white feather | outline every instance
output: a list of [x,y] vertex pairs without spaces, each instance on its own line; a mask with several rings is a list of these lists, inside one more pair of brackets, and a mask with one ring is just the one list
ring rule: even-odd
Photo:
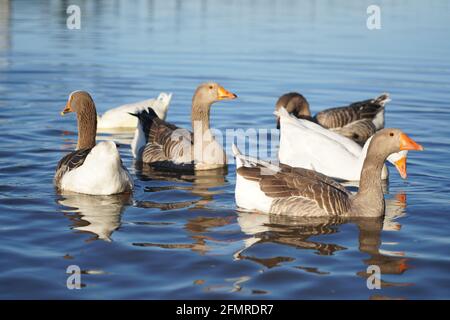
[[[294,116],[289,114],[284,108],[280,108],[276,113],[280,118],[280,135],[279,158],[279,162],[295,167],[300,167],[317,171],[331,177],[351,181],[359,181],[364,160],[367,154],[367,149],[371,139],[367,141],[363,148],[352,140],[332,131],[326,129],[317,124],[307,120],[299,119]],[[388,171],[384,166],[381,178],[385,180],[388,176]],[[387,160],[392,161],[392,157]]]
[[269,214],[273,199],[267,196],[262,192],[258,183],[253,181],[248,180],[239,175],[236,175],[235,201],[238,207],[243,208],[247,210],[253,210],[263,212]]
[[124,192],[133,188],[134,184],[131,176],[127,170],[122,167],[120,155],[114,142],[110,141],[104,141],[97,144],[90,152],[81,166],[75,169],[70,171],[63,176],[61,180],[61,189],[85,194],[98,195],[109,195]]
[[[267,197],[261,190],[258,182],[251,181],[246,179],[238,174],[236,174],[235,200],[238,207],[243,208],[247,210],[251,210],[258,211],[265,213],[269,213],[272,204],[273,198]],[[248,157],[243,156],[235,145],[233,143],[232,149],[234,154],[236,158],[236,170],[244,165],[250,165],[249,163],[252,159]]]
[[377,130],[384,128],[385,120],[384,116],[385,110],[383,107],[376,115],[372,120],[372,122]]
[[136,127],[134,136],[131,145],[131,150],[132,154],[135,159],[140,157],[140,151],[142,147],[146,145],[146,140],[145,136],[141,123],[138,123],[137,127]]
[[128,113],[137,113],[145,109],[152,108],[160,119],[165,120],[172,95],[171,93],[160,93],[157,99],[149,99],[134,103],[124,105],[108,110],[100,117],[98,117],[97,129],[129,128],[136,128],[138,122],[137,118]]

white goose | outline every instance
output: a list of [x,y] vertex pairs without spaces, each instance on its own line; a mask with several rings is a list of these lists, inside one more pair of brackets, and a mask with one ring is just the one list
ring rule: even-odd
[[121,158],[114,141],[104,141],[96,144],[96,135],[97,121],[95,105],[91,97],[87,92],[81,91],[76,91],[71,93],[65,108],[61,113],[63,115],[70,112],[76,112],[78,123],[78,138],[77,149],[63,157],[59,162],[56,171],[54,179],[54,183],[57,188],[62,191],[69,191],[86,194],[97,195],[108,195],[131,191],[133,188],[133,180],[126,168],[123,166]]
[[[369,138],[362,147],[352,140],[337,133],[324,128],[317,124],[307,120],[297,118],[287,112],[285,108],[282,107],[274,113],[280,118],[280,137],[279,152],[278,156],[281,163],[294,167],[299,167],[316,171],[330,177],[350,181],[359,181],[363,164],[367,154],[367,150],[372,138]],[[387,160],[395,166],[399,172],[402,178],[406,178],[406,163],[407,151],[400,151],[389,156]],[[381,179],[388,179],[388,171],[385,165],[382,170]]]
[[[346,106],[327,109],[320,112],[312,116],[308,102],[304,96],[296,92],[290,92],[280,97],[276,104],[276,110],[284,106],[288,112],[299,118],[309,120],[322,126],[323,127],[347,137],[362,145],[376,132],[384,127],[384,117],[385,105],[390,101],[389,94],[385,93],[373,99],[369,99],[352,103]],[[277,123],[279,129],[279,120]]]
[[149,99],[134,103],[127,104],[108,110],[101,116],[97,116],[98,123],[97,125],[99,129],[103,131],[108,129],[121,128],[130,128],[135,129],[139,120],[135,117],[130,115],[129,113],[136,114],[149,108],[153,109],[160,119],[165,120],[168,108],[173,94],[161,92],[156,99]]

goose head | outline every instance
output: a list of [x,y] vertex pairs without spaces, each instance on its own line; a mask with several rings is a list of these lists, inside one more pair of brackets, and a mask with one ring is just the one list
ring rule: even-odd
[[423,147],[417,143],[399,129],[391,128],[387,128],[379,131],[368,141],[369,144],[367,154],[375,154],[379,157],[386,159],[394,164],[399,172],[402,178],[407,178],[406,165],[406,157],[408,151],[413,150],[422,151]]
[[[394,165],[397,170],[402,178],[405,179],[407,178],[407,162],[408,150],[400,150],[400,151],[392,153],[387,157],[387,161]],[[362,153],[363,159],[366,158],[368,149],[374,136],[376,135],[374,135],[367,140],[363,147]]]
[[93,106],[95,110],[94,100],[93,102],[93,100],[89,93],[85,91],[75,91],[70,94],[67,102],[65,107],[61,113],[63,116],[68,113],[74,112],[79,114],[80,113],[81,113],[87,109],[92,109]]
[[95,105],[93,100],[89,93],[82,91],[75,91],[70,94],[67,102],[65,107],[61,113],[64,117],[65,114],[73,112],[77,114],[78,128],[78,138],[77,149],[93,147],[96,143],[97,117]]
[[[275,110],[279,110],[283,106],[287,111],[287,112],[299,118],[306,117],[310,117],[311,115],[309,104],[304,96],[296,92],[291,92],[285,94],[280,97],[276,103]],[[277,129],[281,128],[280,127],[280,120],[277,116]]]
[[236,94],[230,92],[217,83],[211,82],[207,82],[209,83],[204,83],[198,86],[194,94],[193,99],[193,104],[202,105],[207,105],[209,106],[214,103],[223,100],[231,100],[237,98]]

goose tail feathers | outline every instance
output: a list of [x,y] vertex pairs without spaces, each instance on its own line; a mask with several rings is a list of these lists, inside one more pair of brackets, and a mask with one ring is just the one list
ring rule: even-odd
[[281,107],[274,111],[274,115],[276,115],[276,116],[281,118],[282,117],[290,117],[289,113],[288,112],[285,108],[286,107],[282,106]]
[[382,106],[383,107],[389,102],[391,101],[390,95],[388,93],[384,93],[374,99],[374,103],[376,103]]
[[238,169],[243,166],[246,167],[250,167],[261,166],[277,173],[280,169],[278,166],[270,163],[250,156],[244,155],[243,155],[235,144],[232,145],[232,150],[233,154],[236,159],[236,168]]

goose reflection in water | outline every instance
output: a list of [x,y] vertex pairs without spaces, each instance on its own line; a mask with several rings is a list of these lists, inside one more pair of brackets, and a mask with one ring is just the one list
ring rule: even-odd
[[[395,221],[397,219],[404,216],[406,212],[406,195],[404,192],[400,192],[395,194],[393,198],[385,198],[385,212],[383,228],[384,231],[399,231],[402,225]],[[342,182],[342,184],[348,188],[352,193],[356,193],[358,189],[357,190],[357,185],[350,182]],[[383,193],[387,195],[389,194],[389,186],[387,181],[382,181],[382,185]]]
[[383,231],[399,231],[401,228],[401,224],[396,220],[404,216],[405,216],[407,203],[406,204],[407,197],[405,193],[401,192],[396,194],[393,198],[385,200],[385,213],[383,227]]
[[[194,201],[166,203],[167,204],[160,204],[150,201],[137,201],[137,207],[160,207],[169,209],[173,206],[176,208],[186,207],[190,204],[197,208],[204,208],[209,202],[213,201],[214,196],[224,192],[217,189],[227,184],[226,178],[227,172],[227,168],[221,168],[212,170],[184,172],[185,171],[169,171],[157,170],[147,164],[140,162],[136,162],[135,166],[137,178],[142,181],[163,181],[173,183],[168,185],[153,187],[146,187],[144,192],[157,192],[171,190],[179,190],[186,191],[193,195],[201,198]],[[180,206],[180,204],[186,204]]]
[[149,165],[137,162],[135,166],[138,179],[142,181],[161,181],[168,182],[167,185],[147,187],[143,191],[153,193],[174,190],[183,191],[199,198],[194,200],[188,201],[165,203],[143,200],[134,201],[137,207],[148,208],[157,208],[161,210],[171,210],[184,209],[192,213],[198,211],[198,215],[192,218],[186,219],[185,228],[193,242],[186,243],[132,243],[136,246],[147,247],[157,247],[167,249],[189,249],[200,254],[204,254],[212,249],[207,243],[208,240],[215,240],[205,234],[211,229],[229,225],[235,221],[235,216],[227,210],[222,211],[217,209],[209,209],[208,205],[214,201],[214,197],[224,192],[219,188],[227,184],[226,176],[227,172],[227,168],[221,168],[212,170],[184,172],[186,171],[168,171],[156,170]]
[[129,193],[105,196],[94,196],[75,193],[65,193],[56,201],[64,207],[61,211],[67,214],[74,212],[75,216],[68,216],[73,223],[73,229],[94,234],[96,237],[90,240],[99,239],[107,241],[111,241],[111,234],[120,227],[121,221],[121,215],[125,207],[132,204],[132,195]]
[[[338,244],[326,242],[326,235],[332,235],[340,232],[340,227],[345,224],[356,224],[359,233],[358,240],[360,252],[368,254],[369,258],[363,260],[364,268],[356,274],[366,279],[371,275],[366,272],[368,266],[375,265],[379,267],[382,275],[402,275],[409,267],[403,252],[394,252],[380,249],[381,243],[381,231],[398,231],[401,227],[400,223],[393,220],[404,215],[406,206],[406,194],[400,193],[390,199],[386,199],[386,212],[384,218],[336,218],[322,217],[312,218],[271,215],[249,212],[238,211],[238,222],[243,233],[251,237],[244,240],[244,247],[234,254],[234,258],[238,260],[249,260],[270,268],[278,266],[285,262],[295,261],[296,257],[280,256],[265,258],[259,257],[245,253],[249,248],[256,245],[266,243],[273,243],[291,246],[299,249],[314,250],[317,254],[327,256],[348,248]],[[296,266],[296,268],[315,274],[325,275],[330,273],[314,267]],[[383,281],[382,276],[381,287],[394,286],[406,286],[410,283],[399,283]],[[314,236],[314,240],[309,239]],[[382,245],[390,245],[386,243]]]

